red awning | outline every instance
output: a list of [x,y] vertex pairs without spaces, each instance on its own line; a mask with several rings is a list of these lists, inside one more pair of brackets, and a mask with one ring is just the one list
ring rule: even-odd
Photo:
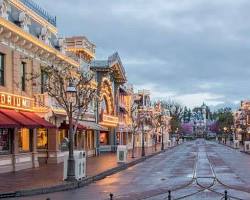
[[18,112],[14,110],[4,109],[0,109],[0,113],[11,119],[19,124],[20,124],[21,127],[32,128],[36,128],[41,127],[43,126],[39,124],[34,121],[31,120]]
[[13,128],[20,127],[20,124],[19,124],[15,121],[10,118],[9,118],[3,114],[1,112],[0,115],[0,128]]
[[[64,122],[63,122],[60,127],[60,129],[69,129],[69,124],[67,124]],[[88,128],[78,123],[77,126],[77,130],[85,130]],[[75,122],[73,122],[73,126],[75,126]]]
[[28,112],[20,112],[22,115],[31,120],[35,122],[45,128],[55,128],[57,127],[47,121],[40,117],[34,113]]

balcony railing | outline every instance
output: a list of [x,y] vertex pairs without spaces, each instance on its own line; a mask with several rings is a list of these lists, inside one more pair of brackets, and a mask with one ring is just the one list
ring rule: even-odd
[[22,3],[35,12],[40,16],[44,18],[46,20],[51,24],[56,27],[56,17],[51,15],[45,10],[38,5],[38,4],[31,0],[21,0]]

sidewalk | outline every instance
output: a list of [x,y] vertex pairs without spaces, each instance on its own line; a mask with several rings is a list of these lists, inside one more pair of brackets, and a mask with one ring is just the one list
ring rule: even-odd
[[[232,148],[235,149],[234,146],[233,142],[230,141],[226,141],[226,144],[221,142],[218,144],[223,144],[224,145]],[[240,147],[236,149],[240,151],[243,152],[244,152],[244,147],[241,143],[239,146]]]
[[[64,183],[63,178],[63,163],[58,164],[49,164],[43,165],[38,168],[35,168],[24,170],[17,172],[12,172],[8,173],[0,174],[0,193],[13,192],[21,190],[48,187],[58,185]],[[94,176],[100,173],[118,166],[116,159],[116,153],[104,153],[99,156],[87,158],[87,177]],[[128,162],[141,158],[141,148],[135,148],[135,157],[133,160],[131,157],[131,149],[129,152],[128,158]],[[145,149],[146,155],[149,155],[155,153],[155,147],[149,147]],[[160,143],[157,147],[157,151],[160,152]]]

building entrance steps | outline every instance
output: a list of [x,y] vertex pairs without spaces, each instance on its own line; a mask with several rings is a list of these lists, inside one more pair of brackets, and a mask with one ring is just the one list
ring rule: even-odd
[[[34,168],[20,171],[16,172],[12,172],[0,174],[1,179],[0,184],[0,193],[5,193],[18,191],[23,190],[28,190],[38,188],[51,187],[57,185],[64,184],[63,177],[63,163],[58,164],[43,164],[38,168]],[[118,166],[117,160],[116,153],[103,153],[99,156],[91,157],[87,158],[87,177],[95,176],[103,172]],[[141,148],[135,148],[135,157],[133,160],[131,157],[131,150],[129,150],[128,155],[128,163],[141,158]],[[146,155],[149,155],[155,153],[155,146],[145,148]],[[161,151],[161,146],[160,143],[157,147],[157,152]]]

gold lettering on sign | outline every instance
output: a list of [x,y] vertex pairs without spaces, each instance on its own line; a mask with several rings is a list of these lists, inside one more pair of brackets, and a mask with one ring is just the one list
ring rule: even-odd
[[7,108],[11,108],[15,109],[26,110],[33,111],[33,107],[32,107],[34,99],[17,95],[9,94],[11,93],[0,92],[0,107]]
[[10,105],[12,105],[12,100],[11,96],[8,95],[7,99],[7,103]]
[[27,103],[26,99],[22,99],[22,105],[23,107],[27,107]]
[[3,93],[1,96],[1,103],[4,104],[5,104],[5,95]]
[[16,98],[16,106],[20,107],[21,105],[21,103],[20,98]]

